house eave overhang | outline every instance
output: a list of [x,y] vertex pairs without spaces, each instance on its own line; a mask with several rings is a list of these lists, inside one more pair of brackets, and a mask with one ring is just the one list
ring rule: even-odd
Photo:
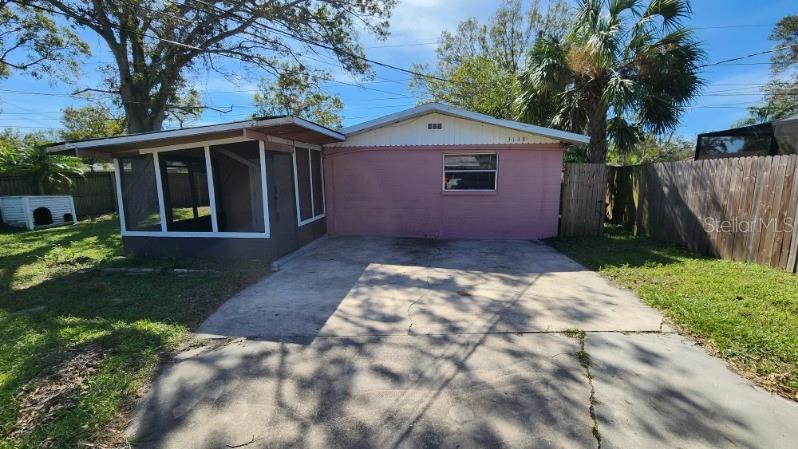
[[46,151],[55,153],[67,152],[83,156],[103,156],[107,157],[143,148],[154,148],[170,145],[177,141],[182,142],[201,141],[236,136],[243,136],[247,130],[255,131],[284,139],[316,144],[339,142],[345,140],[345,135],[304,119],[292,116],[281,116],[228,123],[120,136],[58,143],[48,146]]

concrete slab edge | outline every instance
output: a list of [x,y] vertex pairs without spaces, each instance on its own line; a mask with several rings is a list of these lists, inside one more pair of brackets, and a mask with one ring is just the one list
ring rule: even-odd
[[326,234],[321,237],[278,259],[273,261],[271,264],[272,271],[279,271],[284,266],[296,258],[306,254],[314,249],[327,239],[328,235]]

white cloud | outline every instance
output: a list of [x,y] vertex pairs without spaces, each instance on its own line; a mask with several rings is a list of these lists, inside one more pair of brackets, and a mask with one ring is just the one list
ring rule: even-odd
[[434,54],[435,45],[422,46],[406,44],[414,44],[437,41],[442,31],[456,29],[458,23],[470,17],[476,17],[481,21],[486,22],[499,5],[499,1],[482,1],[476,0],[455,2],[443,0],[401,0],[394,9],[390,21],[390,37],[385,41],[379,41],[366,33],[361,34],[363,45],[367,47],[379,47],[368,49],[369,54],[400,54],[404,55],[413,54],[418,55],[417,59],[425,59]]
[[257,89],[257,85],[255,80],[249,78],[237,77],[230,79],[215,73],[209,73],[202,78],[195,80],[194,85],[200,92],[215,93],[223,92],[233,95],[238,95],[251,96],[253,91]]

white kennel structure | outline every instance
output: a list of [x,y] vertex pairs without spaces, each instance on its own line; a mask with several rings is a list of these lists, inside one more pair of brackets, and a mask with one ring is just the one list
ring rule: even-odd
[[17,227],[25,227],[30,230],[38,227],[71,224],[77,222],[73,197],[66,195],[52,195],[48,196],[0,196],[0,218],[6,225]]

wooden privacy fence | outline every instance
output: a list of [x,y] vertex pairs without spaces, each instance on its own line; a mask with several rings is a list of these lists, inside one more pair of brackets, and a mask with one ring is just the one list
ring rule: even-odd
[[610,167],[608,175],[608,215],[611,222],[621,224],[639,234],[644,234],[656,239],[683,245],[694,251],[727,259],[760,263],[795,272],[798,247],[798,228],[796,224],[798,208],[798,155],[783,156],[715,159],[654,164],[630,167]]
[[602,233],[605,215],[606,166],[602,164],[580,164],[570,163],[565,165],[563,176],[561,199],[561,213],[559,235],[564,236],[581,236],[598,235]]
[[[112,212],[116,210],[116,203],[115,178],[112,172],[85,173],[84,177],[74,177],[72,187],[48,193],[70,195],[74,197],[76,212],[79,217],[89,216]],[[29,195],[34,195],[38,194],[37,190],[27,177],[5,174],[0,176],[0,196]]]

